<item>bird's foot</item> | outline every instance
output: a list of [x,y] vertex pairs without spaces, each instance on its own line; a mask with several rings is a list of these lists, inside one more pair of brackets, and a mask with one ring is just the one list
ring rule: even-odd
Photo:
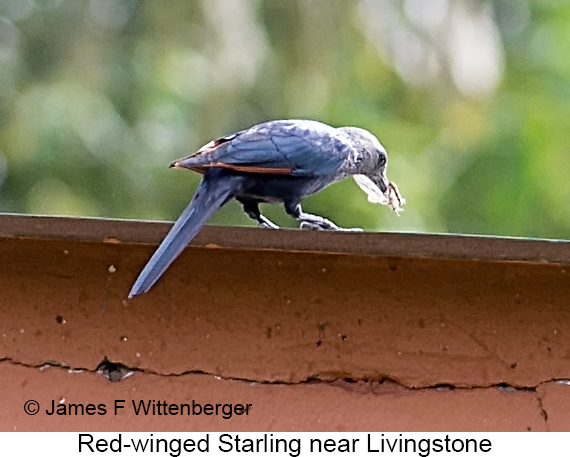
[[331,225],[322,226],[323,224],[312,222],[303,221],[300,225],[300,229],[311,230],[321,230],[338,231],[357,232],[361,232],[364,230],[361,228],[342,228],[330,223]]
[[363,232],[364,230],[359,227],[349,228],[346,229],[335,225],[334,228],[330,226],[323,227],[322,225],[314,222],[309,222],[305,221],[300,224],[301,229],[306,230],[331,230],[337,232]]
[[342,229],[330,221],[326,219],[314,216],[312,220],[303,220],[300,225],[301,229],[318,230],[322,230],[337,231]]
[[326,230],[318,224],[310,222],[301,222],[300,227],[301,229],[306,230]]
[[262,228],[271,229],[279,229],[280,227],[270,221],[266,220],[268,221],[260,222],[258,225],[258,227]]

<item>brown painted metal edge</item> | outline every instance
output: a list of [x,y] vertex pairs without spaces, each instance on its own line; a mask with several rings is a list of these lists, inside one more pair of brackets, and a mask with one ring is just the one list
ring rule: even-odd
[[[270,230],[251,227],[206,226],[192,242],[192,246],[255,250],[279,250],[297,252],[311,252],[337,254],[374,255],[396,257],[508,261],[570,264],[570,241],[559,240],[513,238],[467,235],[401,233],[339,232],[322,232],[298,230]],[[143,244],[158,244],[170,228],[172,223],[114,219],[8,214],[0,214],[0,238],[22,238],[112,243]]]

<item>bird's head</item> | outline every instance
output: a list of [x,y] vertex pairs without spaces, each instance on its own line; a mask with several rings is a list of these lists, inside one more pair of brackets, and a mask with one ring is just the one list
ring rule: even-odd
[[388,181],[386,177],[387,157],[387,153],[385,149],[376,137],[366,130],[356,127],[342,127],[340,129],[348,138],[355,153],[355,158],[354,171],[359,174],[365,175],[375,183],[383,193],[387,191],[388,187]]
[[387,204],[392,207],[395,211],[400,211],[405,201],[401,196],[396,185],[388,180],[386,173],[387,165],[387,153],[384,147],[374,135],[364,129],[356,127],[343,127],[338,130],[343,132],[349,140],[355,152],[355,162],[353,170],[354,179],[357,183],[368,195],[369,201],[376,203]]

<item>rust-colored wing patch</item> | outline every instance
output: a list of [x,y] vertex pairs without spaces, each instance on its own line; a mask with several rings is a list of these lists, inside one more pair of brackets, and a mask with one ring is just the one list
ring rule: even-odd
[[209,168],[223,168],[241,172],[259,174],[269,174],[288,175],[292,174],[292,170],[289,168],[281,168],[245,165],[236,165],[219,162],[194,166],[187,167],[181,166],[177,168],[188,168],[202,174]]
[[221,144],[227,141],[217,140],[213,140],[201,147],[194,155],[195,155],[212,152],[215,149]]
[[194,155],[201,155],[205,153],[209,153],[213,151],[222,144],[223,144],[232,140],[237,136],[237,134],[233,134],[214,140],[213,140],[201,147]]

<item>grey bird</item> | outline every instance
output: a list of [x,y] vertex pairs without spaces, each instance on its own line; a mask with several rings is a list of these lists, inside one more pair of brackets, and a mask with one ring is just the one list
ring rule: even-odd
[[355,127],[344,127],[336,128],[313,120],[276,120],[262,123],[245,130],[209,142],[192,155],[175,161],[170,167],[190,169],[202,174],[203,178],[191,202],[178,219],[140,274],[129,294],[129,298],[148,291],[157,281],[218,208],[233,198],[242,204],[245,213],[262,227],[277,229],[276,225],[260,213],[259,203],[283,204],[287,213],[301,222],[301,227],[316,230],[344,230],[325,218],[303,212],[300,200],[352,175],[357,183],[368,195],[369,201],[389,205],[394,211],[400,211],[404,201],[395,185],[386,178],[387,153],[376,137],[366,130]]

